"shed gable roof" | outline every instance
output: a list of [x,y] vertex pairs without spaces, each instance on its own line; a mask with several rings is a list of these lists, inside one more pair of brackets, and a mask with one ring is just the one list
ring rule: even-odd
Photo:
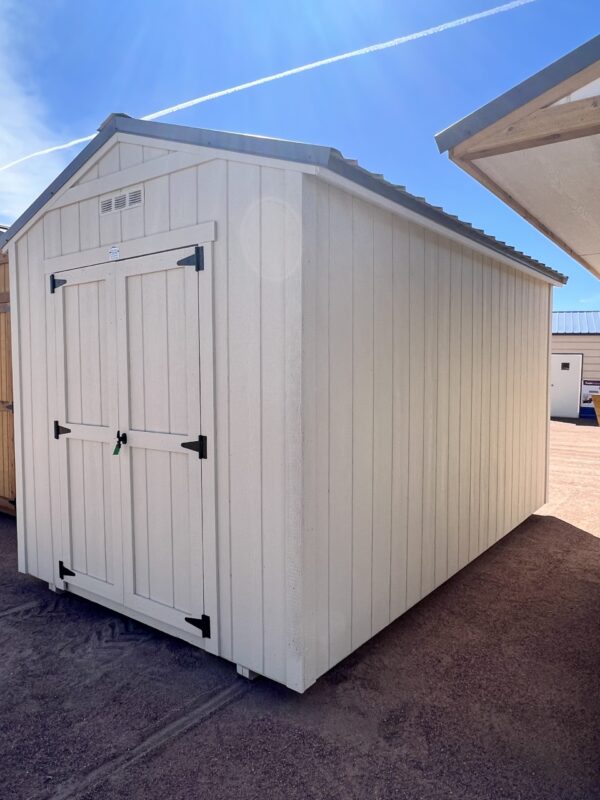
[[487,248],[494,253],[507,257],[518,264],[560,283],[566,283],[568,278],[544,264],[451,214],[408,192],[405,187],[387,182],[383,176],[368,171],[354,161],[345,158],[340,151],[334,148],[285,140],[175,125],[137,119],[121,114],[111,114],[100,127],[98,135],[93,139],[0,238],[0,249],[16,235],[50,200],[98,151],[114,135],[119,132],[166,142],[170,141],[311,165],[329,170],[419,215]]

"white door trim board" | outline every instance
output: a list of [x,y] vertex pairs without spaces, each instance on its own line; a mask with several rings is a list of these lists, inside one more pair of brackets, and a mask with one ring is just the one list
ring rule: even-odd
[[[147,236],[122,242],[116,242],[114,246],[118,247],[119,255],[116,262],[131,258],[158,253],[214,241],[216,240],[216,224],[213,220],[176,230]],[[73,253],[44,260],[44,271],[47,275],[62,271],[109,262],[113,260],[110,255],[111,246],[105,246],[84,251]]]

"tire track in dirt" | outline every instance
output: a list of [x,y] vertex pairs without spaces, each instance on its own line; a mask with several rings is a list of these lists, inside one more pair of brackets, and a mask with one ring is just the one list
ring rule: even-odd
[[186,713],[156,731],[130,750],[104,762],[86,774],[69,779],[54,789],[52,793],[38,794],[39,800],[73,800],[100,782],[136,762],[210,717],[232,703],[241,699],[252,688],[240,679],[236,679],[234,683],[226,687]]
[[41,609],[43,606],[43,602],[37,601],[31,601],[10,608],[0,612],[0,618],[6,617],[11,615],[18,614],[25,612],[32,609],[37,608]]

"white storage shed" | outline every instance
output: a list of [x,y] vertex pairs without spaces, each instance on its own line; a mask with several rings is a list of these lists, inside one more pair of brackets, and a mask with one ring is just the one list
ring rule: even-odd
[[551,413],[553,417],[574,418],[583,417],[596,418],[592,397],[600,393],[600,311],[554,311],[552,317]]
[[536,510],[545,501],[551,289],[566,278],[355,164],[330,148],[161,124],[112,114],[97,136],[3,237],[9,255],[12,298],[19,570],[161,629],[236,663],[243,675],[253,671],[301,691]]

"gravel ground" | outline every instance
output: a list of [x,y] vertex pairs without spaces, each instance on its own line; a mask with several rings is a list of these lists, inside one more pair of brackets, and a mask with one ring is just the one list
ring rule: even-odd
[[[236,676],[234,666],[72,595],[53,595],[42,582],[17,574],[14,521],[0,515],[0,776],[1,796],[17,800],[126,800],[208,800],[370,798],[513,800],[600,798],[599,676],[600,540],[588,532],[553,516],[534,516],[321,679],[302,697],[262,678],[251,684]],[[573,482],[571,506],[599,509]],[[600,454],[592,465],[600,484]]]

